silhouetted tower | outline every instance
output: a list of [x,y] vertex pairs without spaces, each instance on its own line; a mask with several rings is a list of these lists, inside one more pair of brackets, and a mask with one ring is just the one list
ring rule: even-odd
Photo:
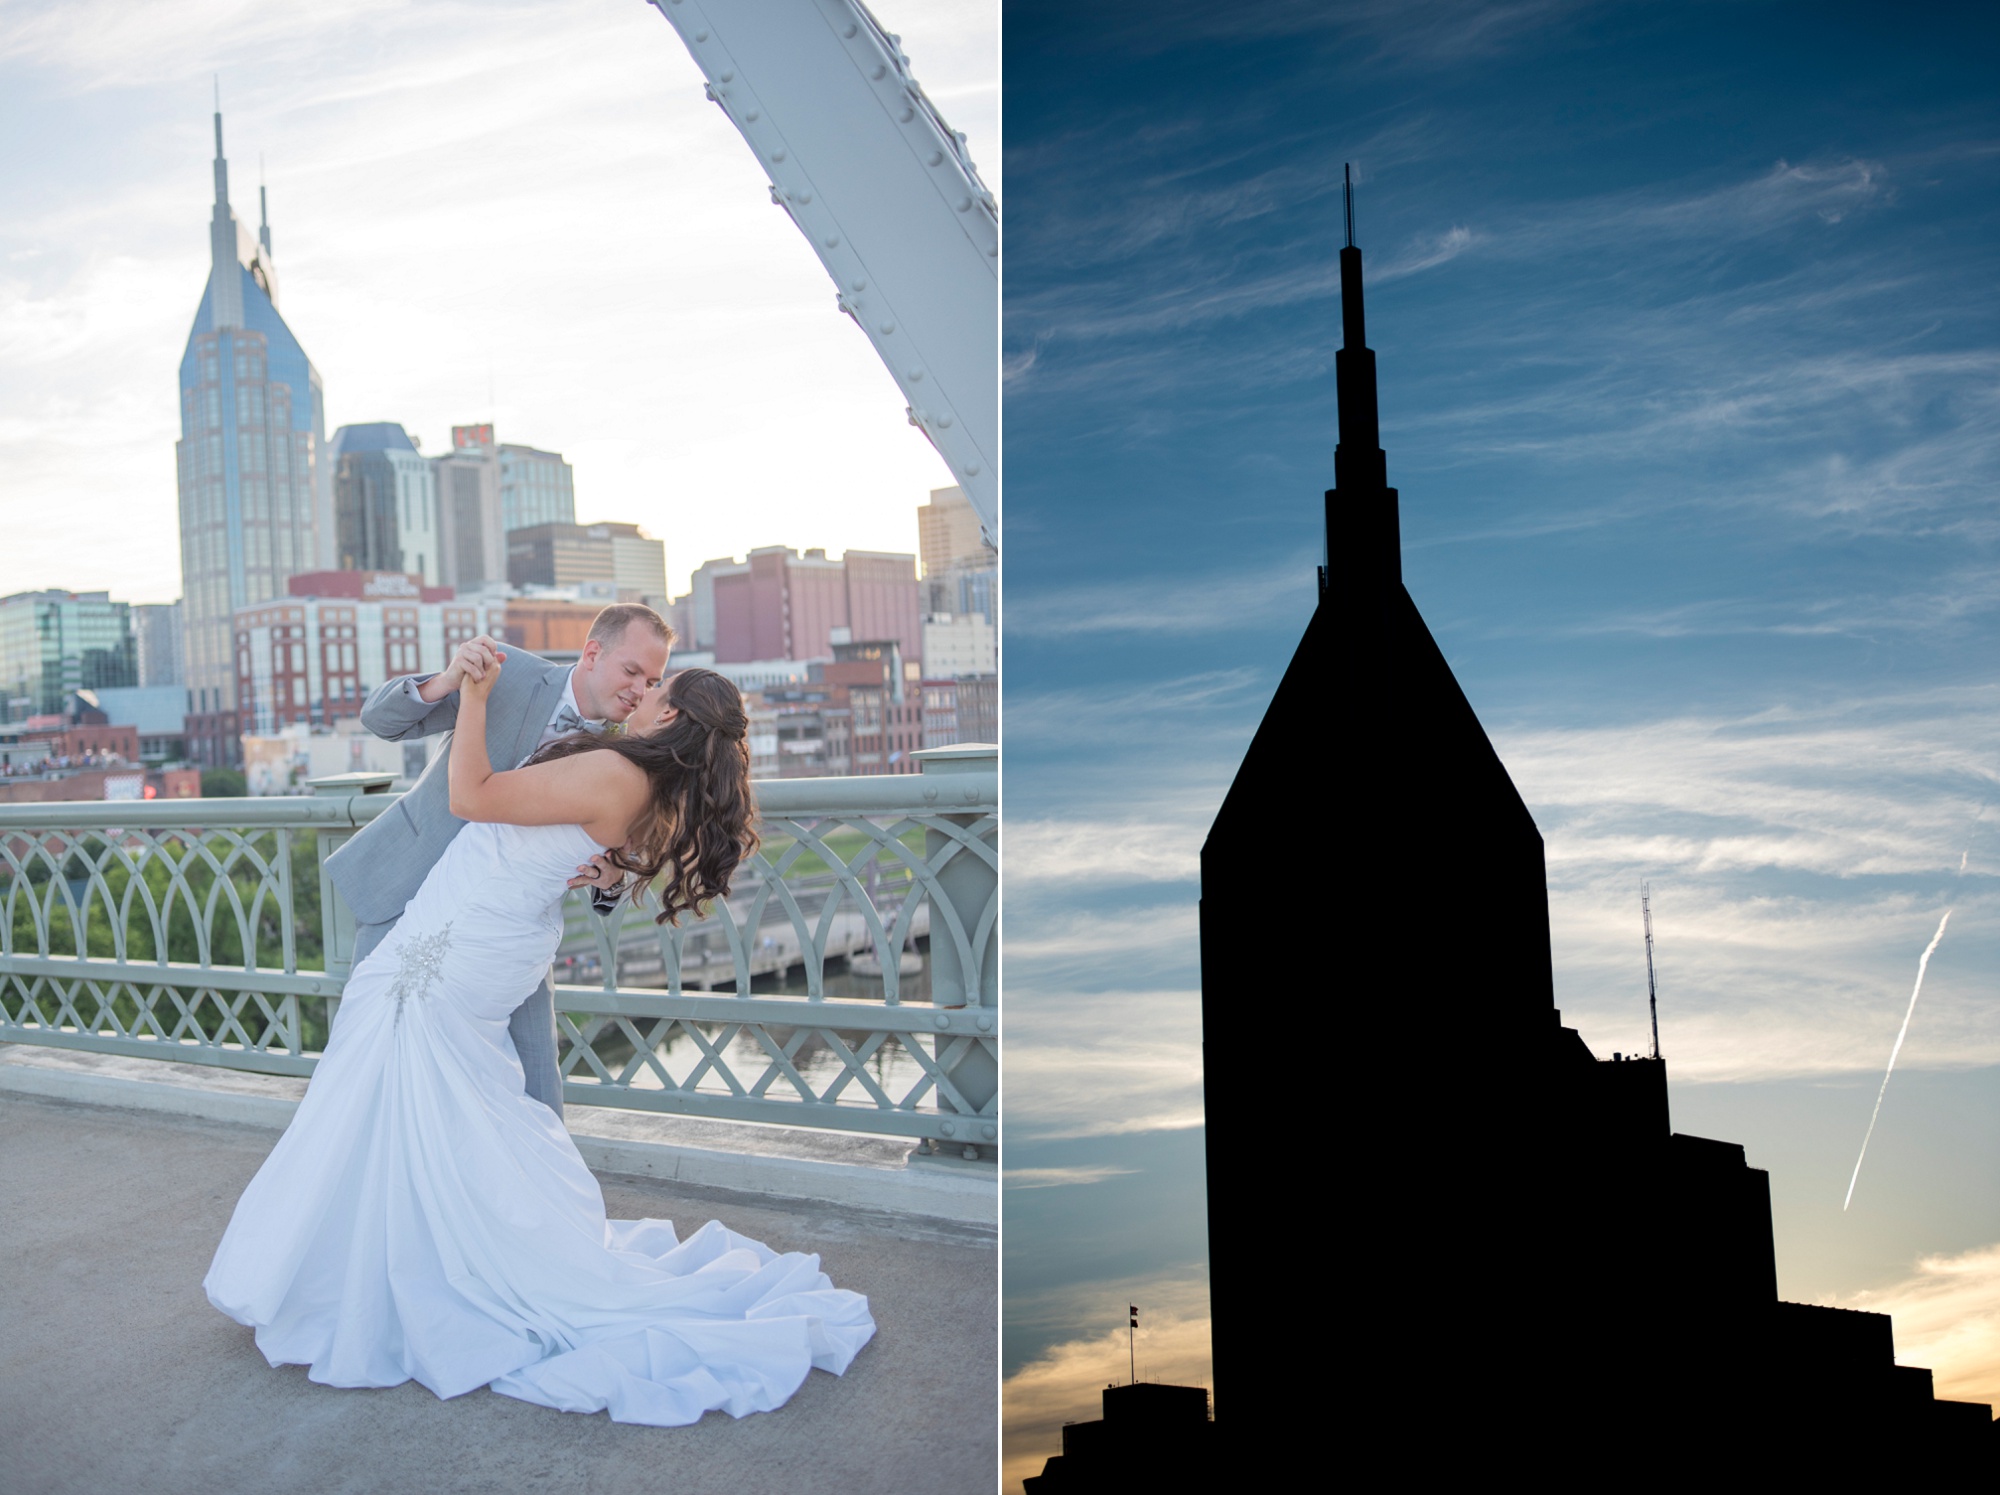
[[[1375,357],[1366,340],[1362,250],[1352,241],[1340,249],[1342,345],[1336,356],[1336,486],[1325,494],[1326,559],[1317,607],[1203,846],[1201,920],[1213,1345],[1217,1423],[1247,1437],[1313,1423],[1322,1386],[1311,1339],[1267,1303],[1271,1208],[1256,1163],[1280,1145],[1335,1159],[1323,1181],[1326,1202],[1358,1227],[1394,1238],[1399,1281],[1454,1278],[1463,1221],[1505,1219],[1511,1208],[1497,1173],[1460,1167],[1455,1155],[1516,1095],[1519,1060],[1554,1036],[1542,839],[1402,582],[1398,505],[1380,442]],[[1307,1083],[1278,1080],[1231,1041],[1255,1030],[1327,1046],[1341,1057]],[[1312,930],[1312,955],[1263,980],[1264,909],[1276,888]],[[1495,1305],[1485,1297],[1450,1306],[1464,1332],[1480,1334]],[[1447,889],[1471,868],[1486,892],[1474,905],[1446,904]],[[1449,1043],[1424,1043],[1420,1068],[1409,1068],[1413,1018]],[[1295,851],[1301,816],[1313,828],[1312,855]],[[1384,1322],[1382,1342],[1406,1338]]]
[[[1927,1373],[1894,1366],[1885,1316],[1778,1302],[1767,1177],[1735,1145],[1670,1133],[1664,1063],[1656,1057],[1600,1061],[1553,1007],[1546,872],[1541,835],[1402,581],[1397,491],[1388,484],[1349,180],[1341,274],[1335,485],[1325,496],[1326,554],[1315,611],[1217,814],[1202,852],[1202,1003],[1215,1426],[1224,1454],[1322,1461],[1328,1424],[1327,1363],[1360,1353],[1366,1370],[1345,1378],[1336,1418],[1379,1446],[1412,1454],[1425,1471],[1525,1469],[1620,1452],[1637,1408],[1668,1436],[1642,1435],[1649,1462],[1705,1471],[1736,1447],[1833,1467],[1845,1432],[1864,1427],[1884,1448],[1922,1445],[1990,1458],[1986,1408],[1932,1400]],[[1340,1283],[1368,1283],[1332,1316],[1295,1314],[1295,1276],[1330,1270]],[[1308,939],[1272,960],[1273,910]],[[1469,905],[1452,896],[1468,874],[1483,893]],[[1643,1282],[1646,1312],[1619,1311]]]
[[1642,882],[1642,916],[1644,927],[1648,982],[1649,1012],[1651,1027],[1651,1058],[1657,1060],[1661,1058],[1657,1017],[1657,1001],[1652,927],[1650,915],[1650,903],[1649,884]]

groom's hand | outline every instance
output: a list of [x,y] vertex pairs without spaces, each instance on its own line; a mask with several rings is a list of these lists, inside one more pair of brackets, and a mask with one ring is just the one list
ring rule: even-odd
[[479,635],[462,643],[445,669],[417,687],[418,696],[428,704],[433,704],[463,687],[467,681],[484,681],[490,672],[496,674],[504,657],[503,646],[490,636]]
[[610,864],[605,854],[595,854],[587,862],[578,866],[578,875],[571,878],[567,884],[570,889],[588,885],[605,891],[612,891],[619,887],[624,879],[624,872]]

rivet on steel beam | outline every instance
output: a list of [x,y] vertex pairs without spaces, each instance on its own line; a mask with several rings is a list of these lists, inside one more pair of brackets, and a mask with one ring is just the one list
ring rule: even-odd
[[914,118],[915,111],[913,107],[906,105],[901,111],[899,117],[900,122],[907,123],[911,122]]
[[781,163],[787,158],[787,153],[783,148],[779,148],[772,151],[770,158],[773,162]]
[[989,1032],[992,1028],[992,1020],[990,1016],[981,1016],[976,1023],[978,1030],[982,1032]]
[[935,423],[942,429],[950,429],[953,423],[952,417],[947,414],[939,414],[935,419]]
[[756,122],[760,117],[759,111],[753,109],[746,112],[745,118],[747,122]]
[[997,1135],[997,1130],[995,1126],[988,1124],[982,1127],[982,1134],[986,1140],[990,1141],[995,1139]]
[[846,39],[851,39],[855,37],[858,31],[858,25],[850,21],[842,30],[841,35]]
[[908,381],[913,383],[921,381],[923,377],[923,371],[919,369],[908,370],[906,377]]
[[870,77],[875,80],[880,80],[886,76],[887,70],[886,66],[879,63],[870,70]]
[[950,1025],[950,1019],[945,1013],[938,1013],[935,1019],[935,1025],[941,1029],[947,1029]]
[[856,293],[860,293],[866,289],[866,282],[863,280],[856,280],[851,283],[851,289]]
[[955,1136],[955,1126],[953,1122],[946,1121],[941,1124],[940,1130],[947,1136]]
[[841,242],[837,235],[830,235],[825,238],[824,243],[826,248],[831,249],[837,248]]
[[963,470],[966,476],[977,476],[980,470],[980,466],[976,461],[966,464]]
[[973,200],[968,196],[960,199],[956,206],[958,211],[962,213],[970,210],[973,204]]
[[695,33],[695,41],[705,43],[708,39],[708,32],[704,30],[700,30]]
[[734,81],[734,76],[733,71],[725,70],[719,75],[720,81],[726,84]]
[[895,326],[891,321],[880,324],[879,329],[880,333],[885,336],[894,334]]

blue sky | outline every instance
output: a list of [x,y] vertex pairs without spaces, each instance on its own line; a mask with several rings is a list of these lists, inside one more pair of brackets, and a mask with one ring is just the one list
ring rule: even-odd
[[[1993,666],[2000,630],[1999,22],[1978,6],[1523,4],[1008,5],[1005,19],[1009,1140],[1006,1265],[1010,1477],[1023,1473],[1123,1362],[1123,1304],[1155,1303],[1139,1352],[1163,1377],[1207,1374],[1194,919],[1196,857],[1206,825],[1310,611],[1333,451],[1340,165],[1353,160],[1391,481],[1401,487],[1405,578],[1548,840],[1558,1005],[1601,1054],[1645,1044],[1638,881],[1653,880],[1665,1046],[1677,1129],[1740,1141],[1773,1173],[1781,1289],[1790,1298],[1892,1307],[1905,1360],[1935,1365],[1957,1394],[2000,1397],[2000,689]],[[1282,990],[1284,945],[1313,938],[1286,889],[1340,855],[1337,799],[1301,755],[1297,800],[1276,807],[1268,899],[1245,927]],[[1839,1204],[1925,943],[1952,907],[1850,1212]],[[1259,1064],[1287,1084],[1287,1036],[1277,1028],[1212,1038],[1210,1062]],[[1435,905],[1478,896],[1478,871],[1440,850]],[[1410,1048],[1446,1040],[1423,1009],[1422,981],[1450,974],[1412,961]]]
[[[702,560],[766,544],[915,551],[914,509],[951,475],[905,416],[906,399],[836,301],[827,273],[769,193],[767,175],[719,108],[672,26],[641,0],[339,0],[288,6],[245,0],[3,0],[0,25],[0,514],[37,516],[0,545],[0,593],[56,586],[157,603],[179,594],[174,448],[179,418],[175,372],[208,274],[212,90],[219,76],[234,209],[254,227],[260,171],[268,183],[281,310],[325,380],[327,424],[396,420],[437,453],[455,424],[494,420],[500,437],[560,451],[574,464],[578,519],[638,521],[663,542],[674,592]],[[881,0],[874,11],[902,40],[913,71],[998,192],[998,0]]]

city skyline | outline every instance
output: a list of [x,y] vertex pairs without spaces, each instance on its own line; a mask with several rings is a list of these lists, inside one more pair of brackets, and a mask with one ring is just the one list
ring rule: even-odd
[[[1250,934],[1293,886],[1293,860],[1343,856],[1366,878],[1386,859],[1346,840],[1301,757],[1298,804],[1274,804],[1271,860],[1245,869],[1244,958],[1280,978],[1276,1021],[1205,1033],[1197,999],[1196,856],[1311,608],[1333,457],[1341,162],[1355,161],[1357,237],[1370,247],[1369,325],[1408,585],[1546,839],[1557,1008],[1600,1054],[1647,1050],[1640,882],[1650,876],[1673,1129],[1743,1143],[1772,1180],[1779,1290],[1788,1298],[1893,1313],[1898,1353],[1968,1401],[2000,1397],[1993,1156],[1995,880],[1991,569],[1996,319],[1990,276],[1993,105],[1952,26],[1845,7],[1686,12],[1523,6],[1476,27],[1454,7],[1270,9],[1258,26],[1189,7],[1076,14],[1032,3],[1008,7],[1008,898],[1007,1489],[1126,1371],[1126,1305],[1140,1303],[1139,1374],[1194,1382],[1210,1375],[1203,1151],[1204,1063],[1262,1066],[1277,1084],[1312,1084],[1357,1058],[1335,1025],[1304,1066],[1283,980],[1309,947]],[[1466,1040],[1429,988],[1480,982],[1483,951],[1455,948],[1460,903],[1488,897],[1481,870],[1445,845],[1413,899],[1439,930],[1388,994],[1411,1034],[1403,1063]],[[1851,1210],[1840,1206],[1920,956],[1946,907],[1957,908],[1929,971]],[[1324,1139],[1338,1201],[1341,1145],[1368,1146],[1367,1116]]]
[[[217,68],[239,191],[262,155],[288,316],[326,381],[326,427],[395,420],[435,455],[448,449],[450,425],[493,423],[503,438],[562,452],[577,467],[578,519],[638,522],[667,543],[675,594],[701,559],[770,542],[841,549],[910,549],[908,506],[950,480],[863,338],[833,308],[833,288],[790,222],[770,205],[758,165],[717,109],[672,29],[647,9],[605,4],[565,19],[559,49],[579,76],[539,76],[551,45],[533,14],[435,10],[418,17],[359,10],[204,30],[181,17],[165,36],[144,16],[106,28],[50,6],[0,40],[0,77],[49,146],[0,168],[0,188],[24,206],[0,236],[14,271],[0,282],[0,324],[15,332],[6,392],[24,419],[0,438],[18,473],[17,495],[77,519],[75,532],[51,524],[0,560],[0,593],[56,585],[160,603],[181,595],[160,542],[172,535],[171,403],[131,348],[179,347],[206,250],[190,191],[205,167],[211,81]],[[996,162],[997,63],[988,8],[960,3],[892,17],[920,79],[980,157]],[[93,539],[90,574],[76,574],[76,538]]]

